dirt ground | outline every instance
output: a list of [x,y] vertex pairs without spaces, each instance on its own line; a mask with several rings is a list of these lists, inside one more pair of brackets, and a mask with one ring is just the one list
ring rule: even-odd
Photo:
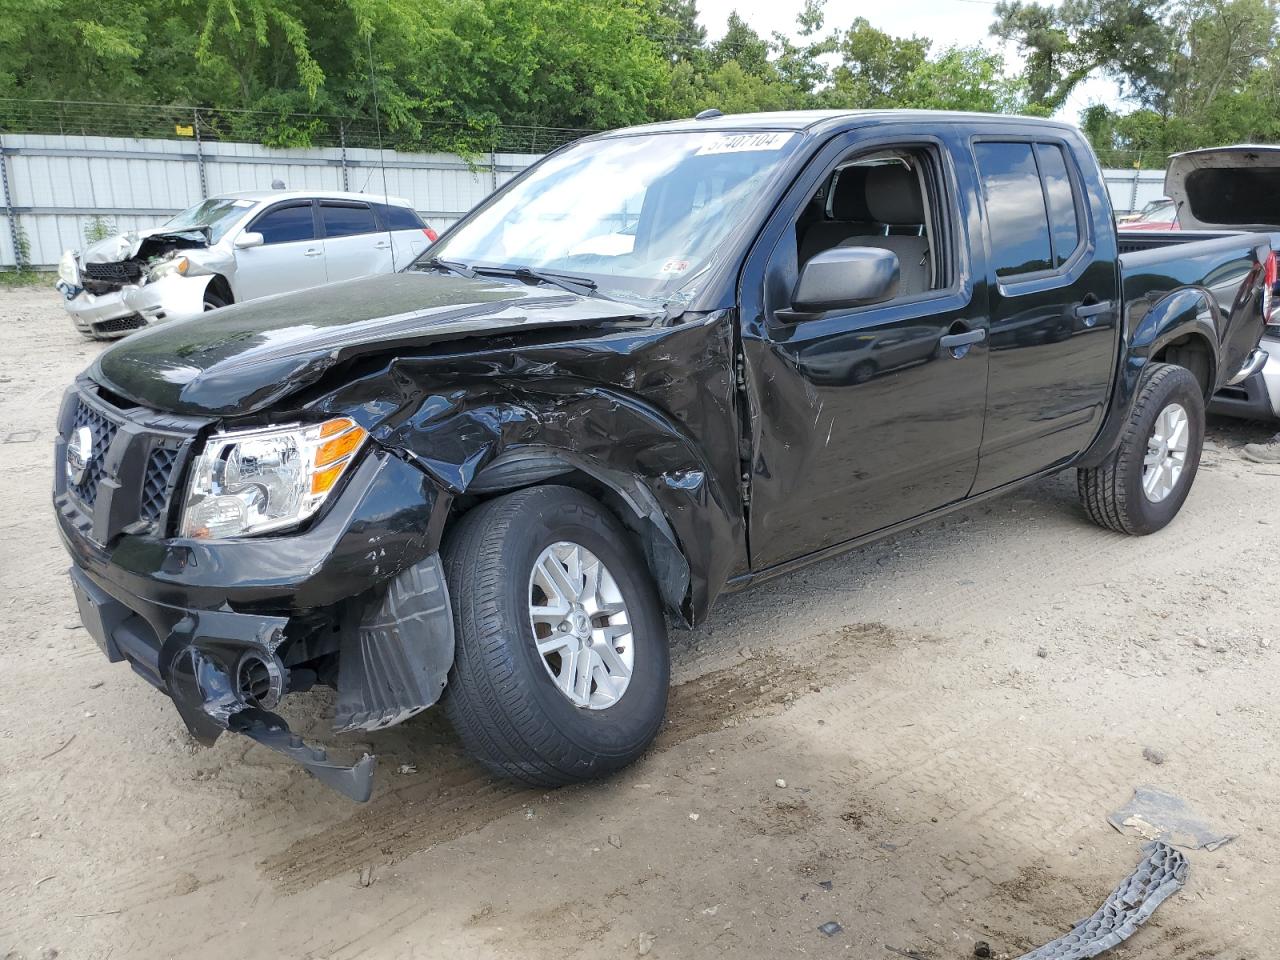
[[[472,768],[441,717],[427,715],[362,742],[340,741],[339,756],[370,749],[381,757],[372,802],[356,807],[272,753],[228,734],[211,750],[193,746],[171,704],[122,665],[109,665],[79,626],[49,505],[51,446],[60,391],[99,349],[79,339],[49,290],[0,291],[0,958],[428,958],[760,957],[967,958],[981,939],[1008,958],[1050,940],[1090,913],[1139,860],[1141,841],[1113,831],[1104,818],[1146,784],[1175,792],[1236,839],[1215,852],[1193,851],[1188,885],[1112,956],[1217,960],[1275,957],[1280,941],[1280,752],[1278,548],[1280,468],[1247,464],[1232,451],[1269,433],[1263,426],[1214,421],[1202,470],[1181,517],[1165,532],[1140,541],[1088,525],[1066,474],[723,601],[705,628],[673,635],[675,680],[667,730],[643,762],[609,782],[545,793],[513,788]],[[290,713],[306,733],[323,740],[325,697],[315,693]],[[1164,753],[1162,765],[1143,758],[1144,747]],[[831,937],[817,929],[829,920],[844,928]]]

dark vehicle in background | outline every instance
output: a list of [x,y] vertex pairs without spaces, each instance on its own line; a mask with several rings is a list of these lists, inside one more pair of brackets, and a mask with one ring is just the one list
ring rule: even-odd
[[374,760],[344,766],[295,736],[274,709],[283,697],[321,683],[337,688],[336,731],[376,731],[442,702],[468,750],[493,773],[549,786],[605,775],[635,760],[661,728],[670,678],[664,613],[685,626],[702,623],[719,597],[1063,469],[1075,469],[1084,510],[1097,524],[1132,535],[1157,532],[1178,514],[1198,470],[1206,399],[1262,363],[1256,347],[1270,306],[1262,280],[1276,262],[1267,233],[1242,233],[1122,254],[1099,166],[1076,128],[1047,120],[916,111],[813,112],[725,116],[701,117],[587,137],[542,159],[461,220],[411,270],[244,304],[146,331],[107,351],[68,389],[60,416],[53,498],[82,620],[108,657],[128,664],[172,698],[192,734],[207,743],[230,729],[287,755],[352,798],[369,798]]
[[[1123,223],[1120,227],[1120,249],[1134,254],[1231,235],[1243,231],[1280,231],[1280,147],[1265,145],[1238,145],[1189,151],[1171,156],[1164,187],[1176,212],[1177,221],[1162,231],[1144,224]],[[1210,412],[1258,420],[1280,420],[1280,315],[1269,319],[1259,346],[1268,357],[1247,375],[1219,390],[1210,401]],[[1209,275],[1214,296],[1220,305],[1231,301],[1235,273],[1229,269]],[[1280,292],[1274,263],[1265,281],[1269,298]]]

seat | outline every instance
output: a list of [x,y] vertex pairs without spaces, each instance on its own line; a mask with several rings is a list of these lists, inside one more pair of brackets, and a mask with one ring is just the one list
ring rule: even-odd
[[849,237],[871,232],[874,228],[873,219],[868,211],[865,203],[867,192],[866,182],[867,168],[859,167],[848,167],[839,172],[832,189],[831,202],[831,219],[822,219],[810,224],[804,232],[799,251],[799,260],[802,265],[818,252],[842,245]]
[[[923,201],[919,181],[915,174],[904,166],[894,164],[867,168],[864,188],[865,208],[873,220],[890,228],[908,226],[922,228],[925,220]],[[845,247],[856,246],[881,248],[894,252],[899,258],[900,280],[896,296],[909,296],[932,288],[928,237],[920,235],[868,233],[843,238],[838,245]]]
[[[920,193],[920,181],[904,166],[893,164],[868,168],[865,183],[865,207],[872,218],[890,229],[897,227],[922,228],[924,223],[924,201]],[[895,297],[906,297],[932,289],[932,271],[929,267],[929,238],[899,233],[864,233],[842,239],[838,247],[875,247],[896,252],[899,269],[899,283]]]

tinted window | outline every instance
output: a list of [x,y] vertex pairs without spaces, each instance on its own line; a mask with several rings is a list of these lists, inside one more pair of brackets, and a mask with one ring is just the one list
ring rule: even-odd
[[1081,233],[1076,200],[1062,147],[1054,144],[1036,144],[1036,152],[1045,189],[1052,235],[1055,266],[1059,266],[1073,254],[1079,244]]
[[321,215],[326,237],[331,238],[377,232],[377,227],[372,210],[367,205],[342,205],[327,203],[321,203]]
[[1049,225],[1039,174],[1030,143],[1005,143],[984,142],[974,145],[986,204],[993,259],[997,276],[1002,277],[1052,269]]
[[393,205],[379,206],[388,229],[394,230],[423,229],[425,225],[414,210],[405,207]]
[[271,244],[310,240],[314,239],[314,223],[311,203],[306,203],[301,205],[275,208],[257,219],[251,229],[262,234],[265,244]]

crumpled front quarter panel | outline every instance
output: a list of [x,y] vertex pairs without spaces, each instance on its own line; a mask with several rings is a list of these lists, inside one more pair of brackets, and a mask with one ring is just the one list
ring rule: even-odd
[[463,496],[479,473],[500,454],[526,446],[562,451],[602,475],[634,478],[651,494],[674,532],[690,566],[689,619],[699,620],[729,577],[746,569],[746,545],[739,486],[738,426],[732,357],[734,313],[720,311],[670,326],[620,324],[588,338],[568,339],[553,332],[486,341],[480,350],[394,357],[313,402],[316,412],[348,414],[364,421],[376,441],[393,450],[402,449],[448,493]]

